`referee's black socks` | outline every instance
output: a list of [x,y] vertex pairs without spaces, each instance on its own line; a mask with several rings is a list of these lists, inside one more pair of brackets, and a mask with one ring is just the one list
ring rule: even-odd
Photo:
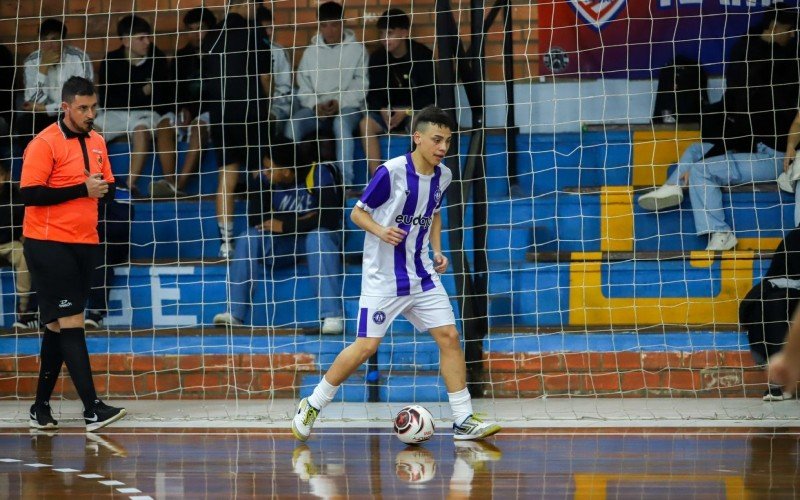
[[55,386],[58,380],[63,361],[59,337],[60,334],[52,331],[45,326],[42,341],[40,355],[40,368],[36,396],[36,405],[49,401]]
[[92,409],[97,398],[93,381],[88,351],[85,338],[84,328],[61,328],[60,339],[61,352],[68,369],[71,378],[84,405],[84,409]]

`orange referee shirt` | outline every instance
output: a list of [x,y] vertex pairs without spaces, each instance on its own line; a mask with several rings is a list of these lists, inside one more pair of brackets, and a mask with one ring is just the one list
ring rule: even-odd
[[[43,186],[54,188],[68,187],[84,183],[87,178],[86,171],[92,174],[102,173],[103,179],[110,183],[114,181],[105,141],[98,133],[78,134],[69,129],[59,120],[42,131],[29,143],[24,152],[20,188]],[[23,224],[23,235],[29,238],[70,243],[98,244],[98,200],[87,196],[48,206],[26,206]]]

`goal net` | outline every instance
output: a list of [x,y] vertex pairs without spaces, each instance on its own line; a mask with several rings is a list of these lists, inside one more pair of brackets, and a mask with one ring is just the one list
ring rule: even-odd
[[[413,114],[435,101],[459,123],[446,163],[455,176],[443,199],[443,249],[451,264],[442,277],[464,339],[470,392],[493,403],[557,397],[570,402],[592,400],[596,418],[607,418],[599,398],[752,398],[752,408],[768,388],[763,364],[779,347],[797,291],[788,238],[779,264],[772,254],[796,223],[792,170],[777,184],[798,102],[797,13],[769,0],[521,1],[471,2],[464,0],[344,1],[341,25],[319,2],[197,0],[94,2],[4,1],[0,10],[0,97],[0,155],[9,180],[19,182],[26,142],[59,117],[61,83],[70,75],[94,80],[101,103],[94,127],[105,136],[117,187],[117,201],[101,208],[102,260],[87,310],[87,339],[99,394],[110,399],[292,400],[310,393],[335,356],[357,336],[364,234],[348,217],[379,164],[410,151]],[[401,316],[393,323],[377,355],[348,380],[336,398],[345,403],[447,403],[436,342]],[[36,389],[41,328],[28,328],[37,299],[27,294],[22,270],[0,269],[2,332],[0,336],[0,401],[32,399]],[[4,196],[2,238],[19,239],[20,199]],[[65,375],[55,394],[75,398]],[[746,324],[740,322],[740,304],[750,296]],[[332,195],[340,205],[315,209]],[[770,271],[758,294],[747,294]],[[0,249],[11,264],[16,251]],[[747,331],[760,338],[751,349]]]

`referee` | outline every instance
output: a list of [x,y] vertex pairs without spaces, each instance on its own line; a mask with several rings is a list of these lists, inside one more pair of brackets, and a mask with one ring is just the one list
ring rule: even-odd
[[84,312],[98,255],[98,201],[107,202],[114,199],[115,186],[104,139],[92,130],[97,106],[97,98],[93,82],[76,76],[67,80],[62,89],[61,118],[38,134],[29,144],[24,152],[20,191],[25,207],[23,227],[24,252],[38,300],[41,324],[45,325],[40,357],[40,371],[35,401],[30,410],[30,427],[42,429],[56,429],[59,423],[52,417],[49,400],[60,373],[62,362],[66,364],[71,378],[83,403],[87,431],[94,431],[123,417],[127,410],[106,405],[96,397],[84,331]]

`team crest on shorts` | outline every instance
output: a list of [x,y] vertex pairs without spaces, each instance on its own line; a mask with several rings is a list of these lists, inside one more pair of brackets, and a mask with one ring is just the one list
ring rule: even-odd
[[377,311],[373,314],[372,319],[374,323],[379,325],[383,323],[386,319],[386,314],[382,311]]

